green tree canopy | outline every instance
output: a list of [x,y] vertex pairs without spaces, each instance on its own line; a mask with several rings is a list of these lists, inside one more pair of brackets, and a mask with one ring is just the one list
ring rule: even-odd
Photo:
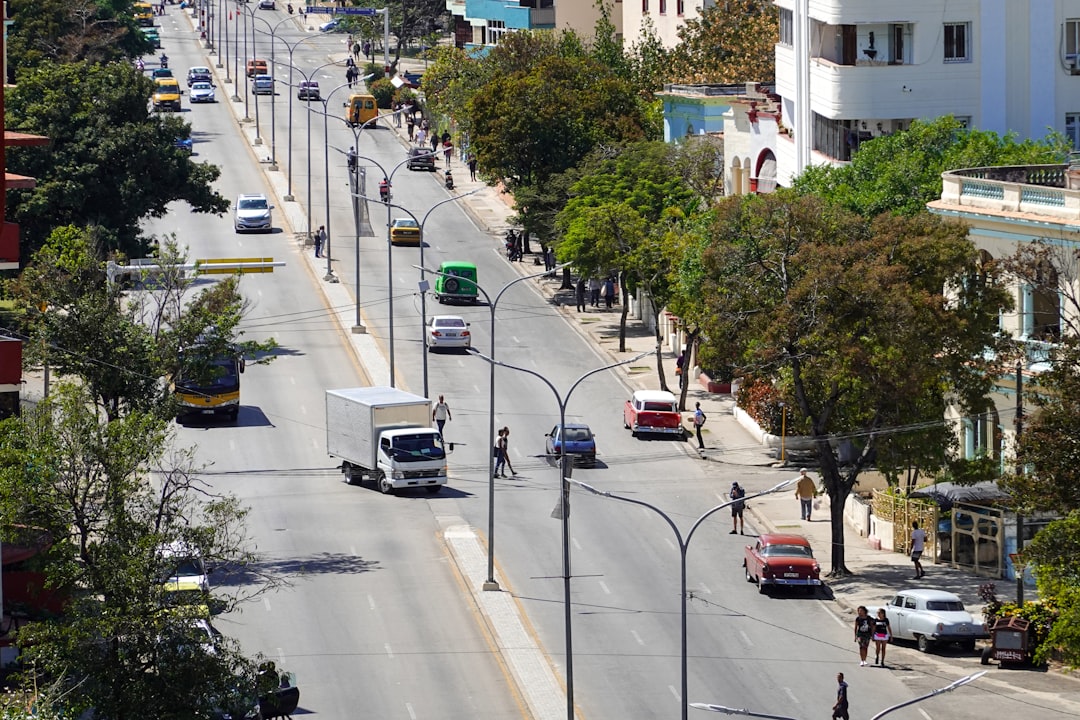
[[776,7],[771,0],[729,0],[704,7],[698,17],[689,20],[678,30],[679,42],[671,54],[668,82],[733,84],[748,82],[772,83],[775,75],[774,49],[778,38],[778,19]]
[[8,155],[8,170],[37,178],[36,189],[9,191],[9,212],[22,226],[22,255],[29,258],[54,228],[64,225],[97,227],[103,252],[119,251],[133,257],[146,253],[148,242],[140,232],[140,222],[149,217],[163,217],[172,201],[185,200],[195,212],[225,213],[230,203],[210,186],[220,173],[216,166],[195,162],[173,145],[176,138],[190,136],[190,127],[177,116],[150,114],[147,103],[152,91],[152,82],[128,64],[44,63],[28,75],[6,96],[7,128],[47,136],[52,140],[49,151],[33,148],[12,148]]
[[[982,407],[992,378],[985,350],[999,347],[998,311],[1011,300],[991,279],[972,275],[977,255],[964,227],[926,214],[905,218],[885,215],[871,223],[817,197],[784,191],[769,195],[732,197],[718,205],[711,246],[704,254],[703,306],[709,310],[702,323],[708,352],[748,373],[776,382],[815,443],[821,463],[821,475],[832,506],[832,574],[844,574],[843,505],[854,484],[878,446],[890,436],[930,417],[941,420],[950,397],[966,410]],[[852,438],[856,457],[842,464],[838,440]],[[926,442],[942,442],[948,433],[928,435]]]
[[1018,141],[1015,135],[1000,136],[991,131],[966,129],[951,115],[931,121],[914,121],[908,130],[876,138],[860,145],[849,164],[841,166],[817,165],[809,167],[795,181],[794,186],[799,192],[814,193],[869,219],[885,212],[909,215],[921,214],[929,202],[939,199],[942,191],[941,173],[949,170],[987,166],[1062,163],[1071,147],[1063,136],[1052,134],[1043,139]]

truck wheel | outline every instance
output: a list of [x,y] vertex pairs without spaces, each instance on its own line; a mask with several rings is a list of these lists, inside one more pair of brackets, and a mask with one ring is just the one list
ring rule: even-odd
[[353,468],[352,464],[345,460],[342,465],[342,470],[346,483],[351,485],[355,484],[354,480],[355,476],[353,472]]
[[927,653],[933,648],[933,641],[925,635],[919,635],[917,638],[917,647],[920,652]]
[[430,494],[434,495],[440,493],[442,486],[440,485],[432,485],[426,487],[426,491]]
[[983,649],[981,656],[980,661],[982,665],[989,665],[992,657],[993,650],[989,647]]
[[379,472],[374,475],[376,488],[383,494],[391,494],[393,490],[391,483],[387,482],[383,473]]

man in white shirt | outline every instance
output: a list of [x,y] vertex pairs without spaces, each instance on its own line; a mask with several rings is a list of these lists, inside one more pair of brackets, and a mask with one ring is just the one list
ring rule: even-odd
[[925,575],[920,559],[924,549],[926,535],[924,530],[920,529],[917,521],[913,521],[912,525],[911,540],[911,558],[914,564],[916,574],[913,579],[919,579]]
[[452,420],[450,409],[448,405],[445,401],[443,395],[439,395],[438,401],[434,406],[432,419],[437,424],[440,434],[443,434],[445,425],[448,420]]

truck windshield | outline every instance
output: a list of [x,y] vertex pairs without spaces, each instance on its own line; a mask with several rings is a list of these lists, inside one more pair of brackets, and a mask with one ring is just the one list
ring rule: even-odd
[[428,433],[409,435],[398,435],[393,438],[392,452],[396,461],[406,462],[445,459],[445,452],[438,434]]
[[196,392],[219,393],[232,391],[239,388],[239,372],[238,363],[232,359],[217,359],[206,363],[194,362],[186,368],[187,372],[182,372],[176,382],[176,388],[181,391]]

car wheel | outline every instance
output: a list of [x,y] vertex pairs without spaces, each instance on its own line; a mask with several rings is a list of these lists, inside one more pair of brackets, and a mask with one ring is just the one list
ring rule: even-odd
[[753,583],[754,581],[749,572],[749,569],[744,559],[744,570],[745,578],[748,583]]
[[976,647],[976,641],[973,639],[963,641],[959,644],[962,650],[969,653],[974,652]]
[[756,580],[759,594],[767,595],[769,591],[769,586],[762,583],[761,578],[757,576]]
[[386,479],[384,473],[378,472],[375,476],[376,487],[383,494],[393,494],[393,487]]
[[917,643],[917,647],[920,652],[927,653],[932,649],[934,644],[931,639],[924,635],[920,635],[916,637]]
[[988,647],[984,648],[981,654],[980,663],[983,665],[989,665],[993,652],[992,648]]

